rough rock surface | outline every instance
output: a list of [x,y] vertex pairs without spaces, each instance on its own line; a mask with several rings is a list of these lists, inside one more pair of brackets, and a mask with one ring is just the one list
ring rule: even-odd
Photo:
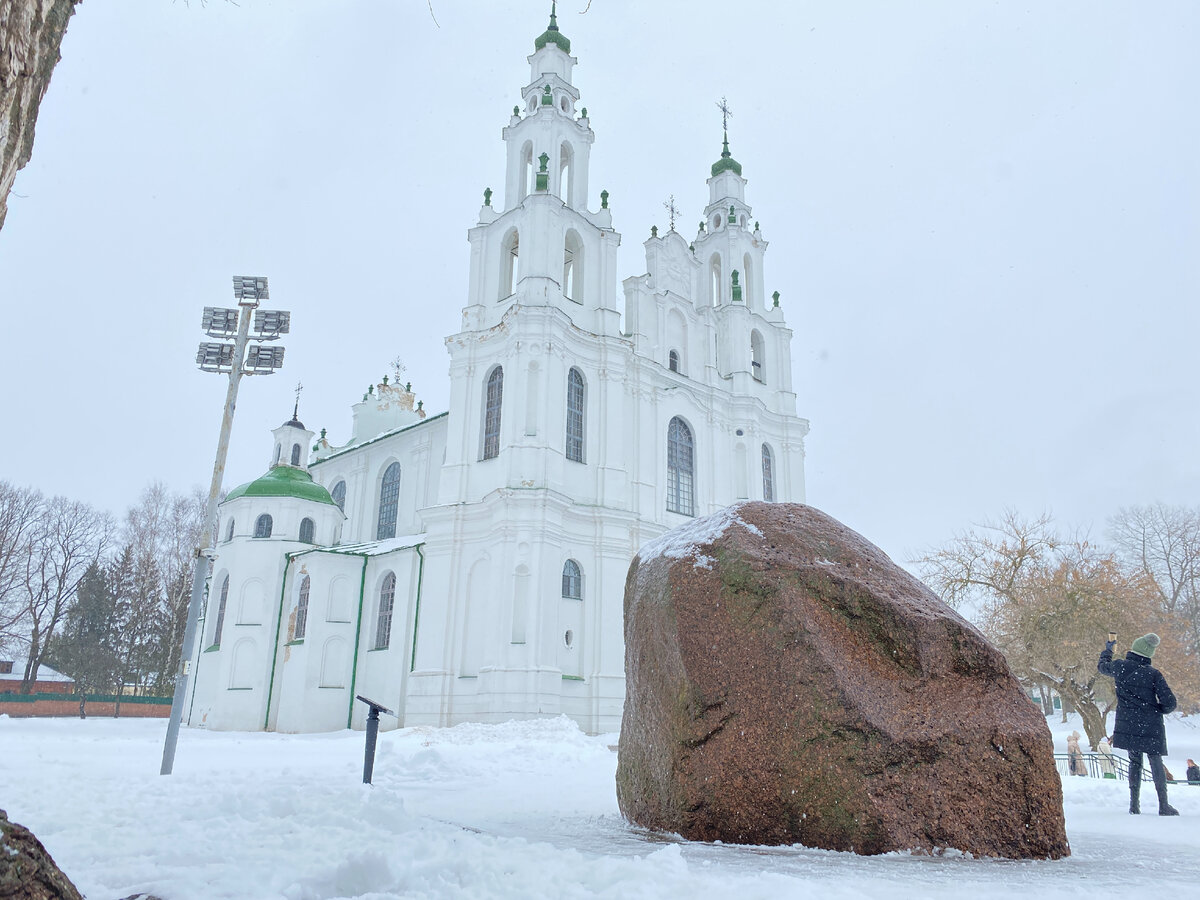
[[6,813],[0,809],[0,898],[7,900],[83,900],[82,895],[59,868],[38,839],[23,826],[8,821]]
[[49,84],[54,67],[60,59],[60,47],[67,25],[78,0],[4,0],[0,5],[0,229],[6,217],[8,197],[17,173],[31,158],[34,130],[40,104]]
[[908,850],[935,852],[952,848],[982,856],[1055,859],[1069,854],[1051,736],[1039,709],[1027,699],[1001,655],[978,631],[863,537],[811,506],[749,502],[683,526],[644,548],[630,566],[625,593],[626,699],[619,748],[617,791],[620,810],[631,822],[697,840],[760,844],[792,844],[869,854]]

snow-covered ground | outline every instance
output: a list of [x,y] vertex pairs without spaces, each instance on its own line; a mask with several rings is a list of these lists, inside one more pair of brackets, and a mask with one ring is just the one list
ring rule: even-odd
[[[182,730],[174,776],[158,776],[165,721],[129,719],[0,719],[0,808],[35,832],[89,900],[114,900],[143,890],[171,900],[198,898],[524,898],[851,897],[1081,897],[1123,892],[1144,884],[1167,896],[1194,896],[1200,881],[1200,786],[1175,785],[1170,794],[1182,817],[1128,816],[1125,783],[1077,777],[1064,783],[1067,828],[1074,855],[1061,861],[1009,861],[900,854],[872,857],[800,848],[769,848],[691,843],[629,827],[620,817],[615,800],[616,735],[586,737],[567,719],[381,733],[373,787],[361,785],[362,732],[299,736]],[[1200,727],[1173,716],[1169,721],[1169,768],[1182,775],[1185,757],[1200,758]],[[1079,723],[1050,721],[1058,751]],[[1144,806],[1154,812],[1153,789],[1147,784]]]

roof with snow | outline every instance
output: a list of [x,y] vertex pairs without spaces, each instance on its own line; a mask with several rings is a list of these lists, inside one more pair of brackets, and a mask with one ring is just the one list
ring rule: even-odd
[[378,556],[404,549],[410,549],[424,543],[426,539],[426,533],[419,533],[374,541],[339,545],[327,547],[316,547],[290,555],[294,558],[301,555],[314,552],[361,556]]
[[[55,670],[43,664],[38,667],[37,680],[39,681],[73,683],[74,679]],[[0,681],[22,681],[27,660],[23,657],[11,660],[1,658],[0,661],[12,661],[12,672],[5,674],[0,673]]]

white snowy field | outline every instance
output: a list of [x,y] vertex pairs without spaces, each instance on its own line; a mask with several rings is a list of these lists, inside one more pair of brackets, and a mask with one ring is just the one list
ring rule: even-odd
[[[14,719],[0,716],[0,809],[35,832],[89,900],[112,900],[145,891],[169,900],[197,898],[511,898],[856,897],[1081,897],[1152,885],[1157,894],[1193,896],[1200,881],[1200,786],[1173,785],[1170,796],[1182,817],[1128,816],[1125,783],[1077,777],[1064,783],[1067,828],[1074,855],[1060,861],[1011,861],[902,854],[868,857],[796,847],[772,848],[691,843],[631,827],[620,818],[615,799],[616,735],[586,737],[567,718],[445,729],[407,728],[380,734],[374,786],[360,784],[364,734],[347,731],[324,735],[236,734],[183,729],[173,776],[158,776],[165,721],[125,719]],[[1181,776],[1185,757],[1200,758],[1200,729],[1189,719],[1170,718],[1168,767]],[[1065,751],[1065,736],[1079,724],[1051,722],[1057,751]],[[1146,784],[1142,806],[1154,813],[1153,788]]]

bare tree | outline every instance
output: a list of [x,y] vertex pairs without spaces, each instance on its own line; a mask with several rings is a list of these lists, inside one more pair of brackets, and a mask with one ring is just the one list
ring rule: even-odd
[[22,594],[20,624],[28,632],[29,648],[21,692],[30,693],[49,642],[62,620],[67,608],[89,566],[98,560],[108,545],[112,530],[111,517],[83,503],[55,497],[43,503],[23,561],[20,590]]
[[5,481],[0,481],[0,651],[6,651],[15,645],[23,643],[26,636],[23,626],[25,607],[24,577],[31,548],[31,543],[41,516],[44,499],[40,492],[31,488],[19,488]]
[[1108,521],[1108,534],[1123,562],[1152,580],[1162,612],[1182,622],[1186,630],[1185,646],[1193,660],[1200,659],[1200,509],[1158,504],[1122,508]]
[[1107,631],[1115,630],[1123,634],[1139,633],[1156,614],[1153,586],[1142,576],[1125,572],[1114,557],[1079,537],[1065,538],[1057,533],[1049,516],[1027,521],[1010,510],[995,524],[984,524],[917,561],[927,582],[953,605],[974,604],[982,630],[1005,655],[1015,674],[1028,686],[1053,688],[1080,713],[1089,741],[1094,748],[1107,731],[1107,716],[1114,706],[1111,682],[1099,676],[1095,665]]

